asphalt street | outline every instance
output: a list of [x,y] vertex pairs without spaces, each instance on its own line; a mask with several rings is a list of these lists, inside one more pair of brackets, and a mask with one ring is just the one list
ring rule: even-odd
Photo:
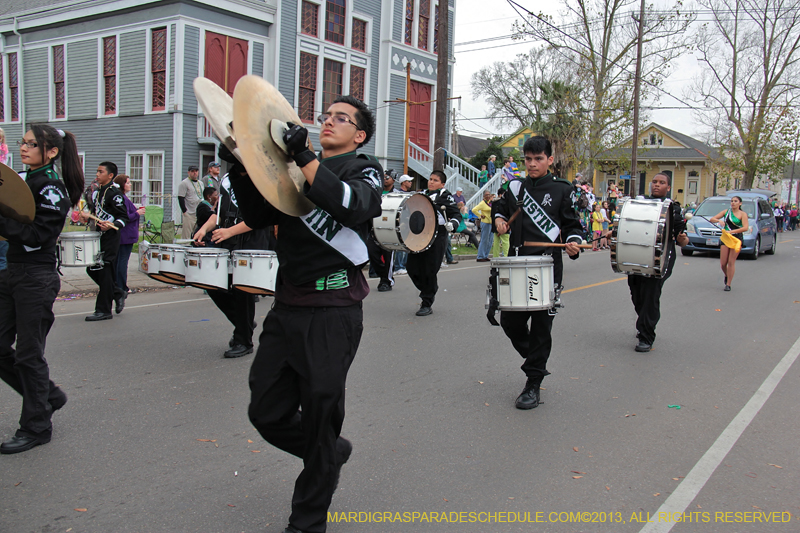
[[[611,272],[608,252],[590,252],[566,264],[564,302],[553,327],[554,344],[540,407],[527,412],[514,409],[514,400],[525,383],[520,360],[499,327],[491,327],[484,316],[485,289],[489,266],[469,260],[442,270],[433,316],[415,317],[419,298],[408,276],[399,277],[392,293],[372,292],[364,302],[365,332],[348,380],[347,414],[343,433],[355,445],[330,509],[340,521],[328,523],[330,533],[593,532],[800,532],[800,455],[797,407],[800,402],[800,330],[799,237],[784,233],[776,255],[738,261],[732,292],[724,292],[718,257],[678,257],[675,272],[665,286],[654,351],[644,354],[634,352],[634,314],[624,276]],[[54,415],[54,435],[51,443],[21,454],[0,457],[0,532],[280,532],[287,523],[294,480],[303,464],[264,442],[247,420],[248,372],[253,355],[228,361],[221,357],[233,329],[202,291],[188,288],[132,294],[123,313],[108,322],[86,323],[83,317],[94,309],[92,298],[56,302],[56,323],[48,338],[47,355],[53,379],[69,394],[69,403]],[[0,437],[5,440],[16,431],[21,401],[14,391],[0,383]],[[257,305],[259,327],[273,300],[266,298]]]

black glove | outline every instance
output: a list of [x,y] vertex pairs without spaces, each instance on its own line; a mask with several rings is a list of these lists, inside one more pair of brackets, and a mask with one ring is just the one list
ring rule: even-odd
[[220,143],[219,149],[218,150],[218,154],[219,158],[229,163],[235,164],[239,162],[235,155],[230,151],[224,143]]
[[283,134],[283,140],[287,147],[289,156],[294,160],[297,166],[301,168],[317,158],[315,155],[308,147],[308,130],[302,126],[287,122],[288,127]]

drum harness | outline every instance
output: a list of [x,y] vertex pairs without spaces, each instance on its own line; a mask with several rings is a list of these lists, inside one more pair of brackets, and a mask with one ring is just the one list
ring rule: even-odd
[[[513,250],[513,255],[518,256],[523,244],[522,228],[523,224],[522,214],[523,210],[523,202],[521,199],[521,194],[524,190],[524,179],[523,183],[518,194],[516,196],[516,210],[509,219],[510,239],[509,251]],[[499,273],[499,268],[492,267],[490,271],[489,284],[487,290],[487,298],[488,302],[487,309],[487,319],[492,326],[500,326],[495,317],[495,315],[499,308],[498,292],[497,285]],[[565,308],[560,297],[564,286],[560,284],[554,288],[554,306],[548,310],[549,314],[554,317],[558,308]],[[552,251],[549,251],[540,255],[548,255],[552,256]]]

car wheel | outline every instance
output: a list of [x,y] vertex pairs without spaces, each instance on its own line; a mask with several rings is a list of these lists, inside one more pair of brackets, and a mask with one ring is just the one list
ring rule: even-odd
[[760,235],[756,240],[754,245],[754,249],[752,254],[749,259],[756,260],[757,260],[759,256],[760,250]]
[[681,248],[681,254],[684,256],[692,256],[694,252],[693,250],[688,250],[684,248]]
[[770,255],[774,255],[776,251],[777,247],[777,232],[773,237],[773,242],[771,248],[766,251],[765,250],[765,254]]

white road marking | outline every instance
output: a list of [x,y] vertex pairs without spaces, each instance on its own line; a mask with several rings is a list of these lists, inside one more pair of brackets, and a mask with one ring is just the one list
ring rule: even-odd
[[[134,306],[126,306],[125,309],[133,309],[176,304],[196,302],[204,300],[209,300],[208,296],[189,300],[183,300],[168,302],[161,303],[145,304]],[[84,312],[57,314],[55,316],[56,318],[91,314],[93,311],[84,311]]]
[[662,505],[655,514],[656,519],[643,527],[639,533],[668,533],[677,522],[669,520],[661,522],[656,518],[663,512],[670,516],[674,513],[683,514],[701,490],[764,405],[800,354],[800,337],[794,344],[780,361],[751,398],[696,464],[684,479]]

